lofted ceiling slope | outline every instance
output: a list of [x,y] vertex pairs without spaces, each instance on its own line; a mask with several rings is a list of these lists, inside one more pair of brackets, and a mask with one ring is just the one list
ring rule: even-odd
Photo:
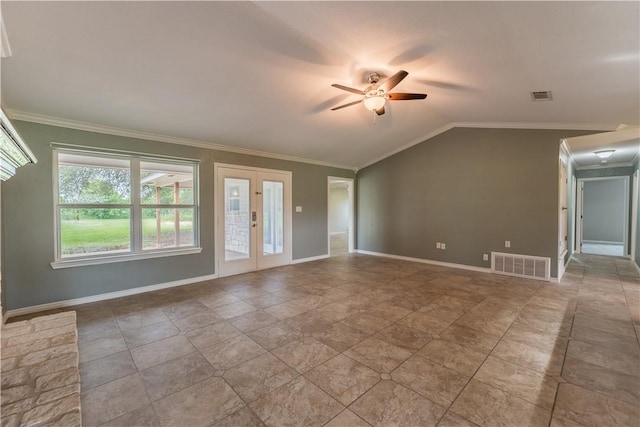
[[[621,123],[638,126],[640,119],[640,2],[118,2],[28,2],[3,0],[1,7],[13,56],[2,59],[2,106],[19,114],[56,118],[314,160],[357,168],[455,124],[498,124],[504,126],[615,130]],[[427,92],[426,101],[391,102],[376,123],[361,105],[333,112],[330,108],[358,97],[331,87],[332,82],[363,89],[367,71],[377,71],[388,76],[402,68],[410,75],[395,88],[400,92]],[[531,102],[529,91],[552,90],[553,102]]]

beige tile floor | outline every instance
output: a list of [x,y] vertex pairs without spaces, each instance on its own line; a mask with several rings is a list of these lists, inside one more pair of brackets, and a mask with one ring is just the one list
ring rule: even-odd
[[236,276],[147,294],[77,307],[84,426],[264,426],[366,426],[371,425],[438,426],[562,426],[569,425],[636,426],[640,425],[640,277],[629,261],[620,258],[584,256],[572,261],[560,285],[367,256],[353,255]]

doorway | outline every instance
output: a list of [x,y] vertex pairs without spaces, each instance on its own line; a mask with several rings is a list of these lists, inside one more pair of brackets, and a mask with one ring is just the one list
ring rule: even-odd
[[577,203],[578,211],[576,216],[577,242],[576,252],[580,253],[624,257],[628,252],[629,198],[629,177],[619,177],[593,178],[583,178],[578,180],[578,198]]
[[216,240],[217,272],[220,277],[288,264],[291,262],[291,172],[252,168],[229,165],[215,164],[216,194]]
[[353,179],[330,177],[328,179],[328,240],[329,256],[340,256],[352,253],[354,249],[353,198]]
[[558,278],[561,278],[564,273],[565,263],[565,257],[568,251],[568,180],[567,165],[562,161],[560,161],[559,188],[559,224],[558,247]]

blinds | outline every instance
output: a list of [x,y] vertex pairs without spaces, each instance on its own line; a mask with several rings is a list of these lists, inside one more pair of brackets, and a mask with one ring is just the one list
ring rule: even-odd
[[34,155],[29,149],[10,122],[4,111],[0,109],[0,180],[5,181],[12,177],[15,173],[16,169],[28,163],[36,163],[37,161]]

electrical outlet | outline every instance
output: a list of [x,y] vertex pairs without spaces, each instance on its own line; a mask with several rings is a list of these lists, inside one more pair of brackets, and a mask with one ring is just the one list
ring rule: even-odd
[[505,240],[505,246],[506,248],[510,248],[511,244],[511,242],[507,240],[506,242]]
[[296,212],[298,213],[302,212],[302,206],[296,206],[295,209]]
[[483,259],[484,261],[488,261],[489,259],[489,255],[487,254],[483,254]]
[[446,245],[445,243],[441,243],[441,249],[444,250],[446,249]]
[[441,243],[439,242],[436,243],[436,248],[439,249],[441,249]]

